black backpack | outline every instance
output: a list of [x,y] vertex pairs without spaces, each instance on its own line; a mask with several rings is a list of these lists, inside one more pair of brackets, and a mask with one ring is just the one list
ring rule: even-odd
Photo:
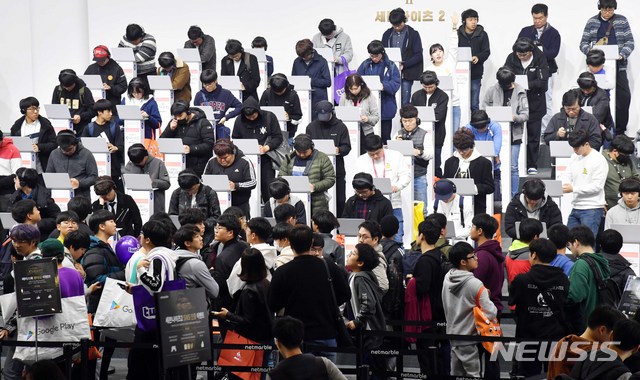
[[600,270],[596,266],[596,262],[590,257],[583,254],[580,258],[585,260],[590,267],[594,275],[598,289],[598,300],[599,305],[603,305],[610,306],[617,309],[621,299],[621,293],[619,288],[613,279],[609,278],[603,279]]
[[388,264],[387,266],[386,273],[389,285],[389,289],[382,298],[382,308],[386,315],[392,317],[392,319],[403,319],[404,311],[404,291],[403,254],[401,245],[394,241],[383,243],[383,252]]
[[444,276],[452,269],[453,269],[453,265],[449,260],[447,256],[439,249],[436,250],[440,253],[439,261],[434,255],[428,255],[426,256],[434,260],[440,265],[441,273],[441,280],[444,280]]

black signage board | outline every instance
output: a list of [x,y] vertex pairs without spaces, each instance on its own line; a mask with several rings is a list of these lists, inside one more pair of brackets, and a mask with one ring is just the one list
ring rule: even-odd
[[14,273],[16,292],[18,317],[33,317],[50,315],[62,312],[60,287],[58,273],[57,263],[54,257],[45,259],[16,261],[14,265]]
[[205,292],[203,288],[194,288],[192,289],[178,290],[156,293],[156,315],[161,337],[160,345],[163,361],[163,367],[166,369],[210,360],[212,352],[211,348],[209,322]]

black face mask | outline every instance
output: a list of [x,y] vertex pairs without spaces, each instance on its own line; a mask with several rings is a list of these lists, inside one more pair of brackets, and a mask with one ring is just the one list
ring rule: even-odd
[[617,158],[616,159],[620,164],[625,165],[630,165],[631,163],[631,159],[629,155],[619,153]]

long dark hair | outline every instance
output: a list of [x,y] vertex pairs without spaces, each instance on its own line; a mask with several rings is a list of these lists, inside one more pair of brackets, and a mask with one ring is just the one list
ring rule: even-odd
[[267,271],[265,261],[263,255],[258,249],[252,248],[246,248],[241,255],[241,265],[242,269],[239,275],[240,279],[248,283],[253,283],[261,281],[267,277]]
[[[350,74],[346,79],[344,89],[344,96],[349,100],[355,103],[364,99],[370,96],[370,90],[367,85],[364,81],[361,75],[357,74]],[[355,86],[361,86],[361,92],[357,96],[352,94],[349,89]]]

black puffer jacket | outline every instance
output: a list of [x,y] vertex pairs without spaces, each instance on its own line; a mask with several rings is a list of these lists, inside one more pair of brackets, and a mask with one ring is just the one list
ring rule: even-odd
[[610,270],[610,277],[618,286],[622,294],[627,281],[628,276],[635,276],[636,274],[631,267],[631,263],[628,261],[622,255],[618,254],[611,254],[602,252],[602,254],[607,260],[609,264]]
[[[516,222],[520,222],[525,219],[529,218],[527,210],[522,201],[522,194],[520,191],[511,201],[507,207],[504,217],[505,227],[505,231],[511,238],[516,239],[517,232],[515,226]],[[554,202],[550,196],[547,196],[545,201],[539,209],[540,217],[539,215],[538,221],[546,223],[546,228],[548,228],[556,224],[562,223],[562,215],[558,205]]]
[[189,111],[192,116],[187,126],[179,126],[173,131],[168,123],[160,138],[181,138],[184,145],[189,146],[191,152],[186,155],[186,167],[194,170],[198,175],[202,175],[208,161],[213,155],[214,135],[211,123],[207,120],[203,111],[197,108],[190,108]]
[[525,68],[515,52],[508,55],[504,65],[510,68],[517,75],[527,75],[528,83],[527,97],[529,105],[529,121],[537,120],[541,120],[546,113],[546,92],[548,88],[549,68],[547,60],[543,53],[538,48],[534,48],[532,62]]
[[393,214],[393,207],[390,200],[385,197],[379,190],[375,190],[375,194],[365,201],[357,195],[354,195],[346,201],[342,216],[344,218],[358,218],[359,216],[355,214],[356,205],[365,202],[367,203],[367,213],[366,220],[373,220],[379,223],[384,216]]
[[[42,116],[38,116],[38,120],[40,123],[40,127],[37,146],[39,151],[37,155],[43,170],[46,170],[49,157],[52,151],[57,148],[56,138],[56,134],[50,121],[46,118]],[[21,136],[21,129],[26,117],[26,115],[16,120],[10,131],[11,136]]]

